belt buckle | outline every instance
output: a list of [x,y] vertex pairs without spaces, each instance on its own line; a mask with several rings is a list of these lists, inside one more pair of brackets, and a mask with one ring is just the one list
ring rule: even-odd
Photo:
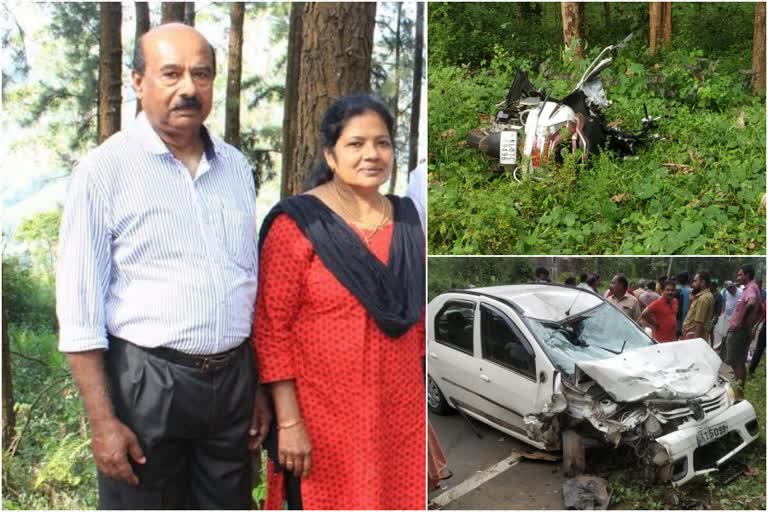
[[207,372],[209,369],[210,363],[210,359],[209,357],[205,357],[200,368],[201,371],[203,372]]

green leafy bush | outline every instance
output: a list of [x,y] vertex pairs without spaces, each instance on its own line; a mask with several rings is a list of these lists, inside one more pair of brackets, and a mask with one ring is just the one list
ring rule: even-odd
[[657,56],[650,56],[639,38],[626,47],[602,77],[612,106],[605,112],[609,120],[627,130],[639,130],[645,105],[651,115],[670,114],[659,126],[660,139],[641,149],[636,156],[623,159],[607,152],[591,156],[587,166],[570,157],[539,180],[514,181],[509,173],[498,171],[497,162],[463,143],[467,132],[495,113],[513,79],[515,67],[529,71],[532,83],[545,87],[556,98],[568,93],[600,48],[593,46],[584,60],[561,55],[551,48],[537,55],[541,60],[534,62],[532,54],[510,48],[510,43],[488,44],[493,57],[479,67],[452,64],[449,50],[438,47],[439,62],[430,61],[429,100],[430,181],[429,196],[429,241],[431,254],[751,254],[765,251],[765,214],[759,204],[765,189],[765,98],[752,95],[743,69],[749,67],[751,48],[738,46],[710,54],[684,45]]

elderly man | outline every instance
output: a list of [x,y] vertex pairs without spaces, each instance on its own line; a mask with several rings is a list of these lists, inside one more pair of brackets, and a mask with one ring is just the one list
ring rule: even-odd
[[641,309],[640,304],[635,296],[628,292],[628,282],[626,277],[622,274],[616,274],[611,281],[610,290],[611,295],[608,299],[634,321],[639,322],[641,315]]
[[714,315],[714,298],[710,290],[710,274],[706,271],[700,271],[695,274],[692,284],[692,300],[688,311],[683,323],[682,328],[683,335],[681,339],[708,338],[707,328]]
[[215,62],[213,48],[199,32],[182,24],[167,24],[149,31],[137,43],[131,80],[144,110],[129,128],[114,135],[85,157],[74,173],[62,219],[57,287],[57,310],[61,327],[59,348],[66,353],[91,426],[93,452],[98,471],[100,509],[248,509],[251,502],[250,452],[261,443],[271,419],[264,393],[258,389],[249,337],[257,282],[255,227],[255,190],[249,163],[237,150],[209,134],[203,124],[211,109]]
[[751,340],[752,329],[760,321],[762,312],[760,305],[760,290],[754,280],[754,268],[748,264],[740,266],[736,276],[737,283],[744,287],[741,295],[728,322],[728,331],[724,340],[726,351],[726,356],[724,362],[733,368],[736,381],[740,384],[736,390],[737,398],[743,398],[743,387],[746,376],[746,361]]

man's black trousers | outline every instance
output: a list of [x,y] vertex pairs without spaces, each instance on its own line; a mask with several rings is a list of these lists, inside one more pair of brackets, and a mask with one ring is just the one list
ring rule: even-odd
[[100,509],[251,509],[251,460],[247,444],[255,386],[255,370],[251,346],[244,341],[229,366],[215,371],[198,369],[174,363],[126,342],[112,338],[105,358],[105,367],[115,414],[138,438],[146,458],[144,465],[131,462],[140,483],[137,487],[98,474]]

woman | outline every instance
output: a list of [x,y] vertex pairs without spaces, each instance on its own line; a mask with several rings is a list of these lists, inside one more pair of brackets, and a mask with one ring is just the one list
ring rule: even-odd
[[424,239],[416,209],[410,199],[379,195],[378,188],[388,180],[393,167],[393,119],[383,104],[371,96],[345,96],[330,106],[321,123],[322,161],[314,170],[306,193],[283,200],[266,217],[261,232],[259,291],[255,315],[254,340],[261,381],[270,385],[275,408],[276,427],[271,440],[267,508],[281,508],[284,495],[290,508],[321,509],[422,509],[425,505],[425,424],[422,358],[424,354]]

